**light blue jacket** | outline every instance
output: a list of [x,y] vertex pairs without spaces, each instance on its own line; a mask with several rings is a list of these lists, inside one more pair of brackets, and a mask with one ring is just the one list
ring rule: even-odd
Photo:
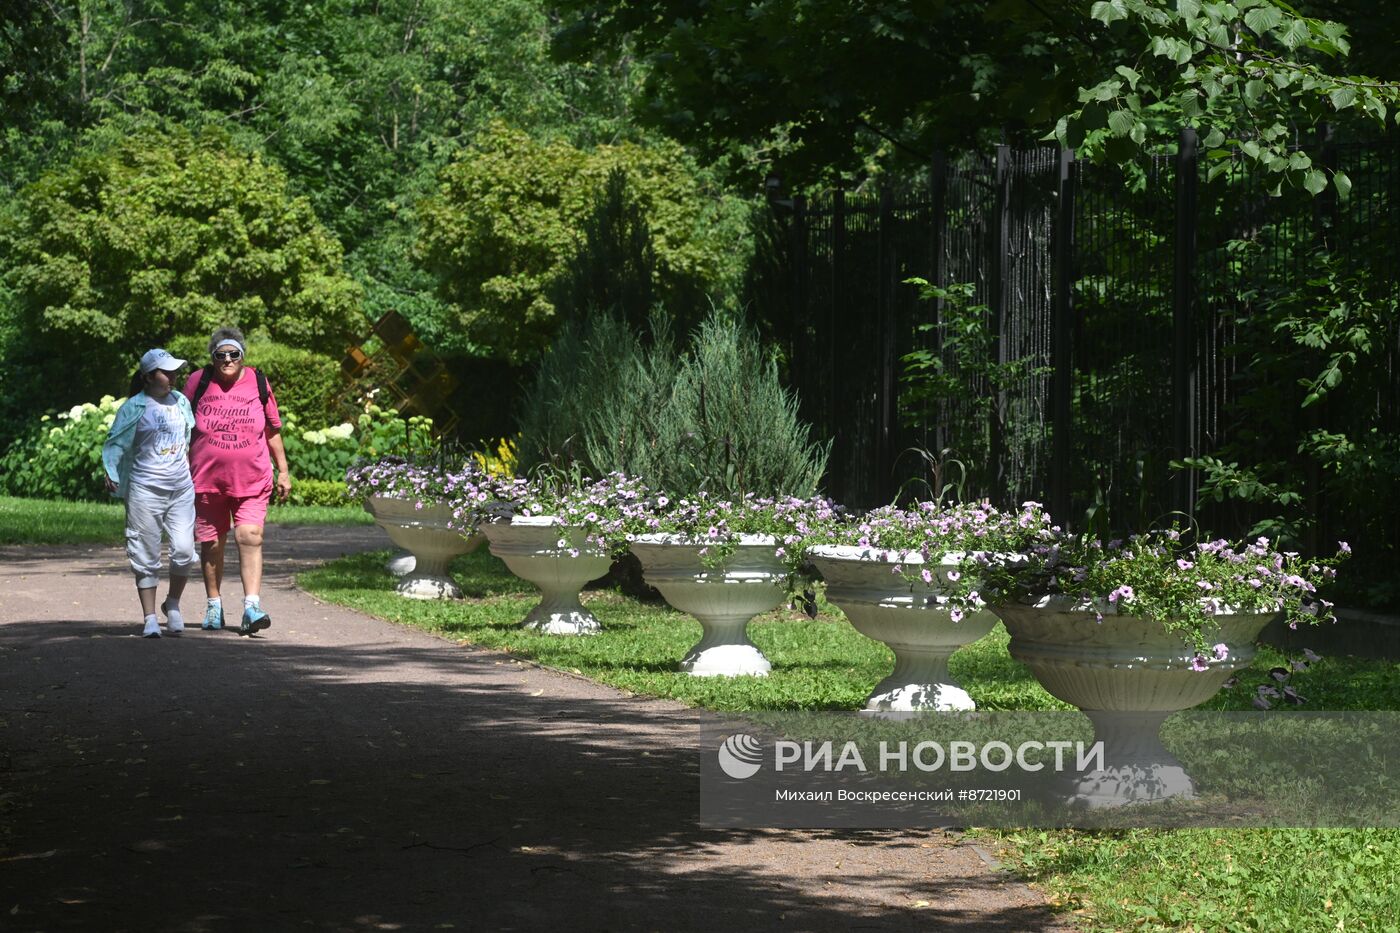
[[[148,397],[143,390],[128,398],[118,410],[103,447],[102,459],[106,475],[119,487],[113,495],[125,499],[128,490],[132,452],[136,429],[146,409]],[[189,401],[183,393],[172,387],[172,394],[176,396],[176,403],[183,416],[185,424],[185,443],[188,448],[194,421],[194,416]]]

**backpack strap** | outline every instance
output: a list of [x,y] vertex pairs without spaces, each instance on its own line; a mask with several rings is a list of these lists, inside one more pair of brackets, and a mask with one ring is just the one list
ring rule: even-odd
[[[192,410],[196,409],[201,399],[207,390],[213,376],[213,365],[206,365],[202,370],[191,404]],[[265,374],[260,370],[250,366],[254,373],[261,405],[265,408],[270,396],[270,388]]]
[[213,369],[212,365],[204,366],[191,403],[191,407],[192,411],[197,410],[200,400],[206,392],[213,377]]

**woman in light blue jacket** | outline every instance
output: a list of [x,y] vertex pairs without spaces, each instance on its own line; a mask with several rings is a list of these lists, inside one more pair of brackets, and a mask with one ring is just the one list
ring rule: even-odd
[[194,544],[194,489],[187,455],[194,417],[184,393],[172,391],[178,370],[186,363],[162,349],[152,349],[141,357],[139,369],[133,377],[132,393],[116,414],[102,451],[107,490],[126,501],[126,552],[134,575],[144,619],[143,636],[161,638],[162,629],[155,611],[162,535],[168,536],[170,544],[170,583],[167,597],[161,608],[167,619],[166,635],[179,635],[185,629],[178,605],[189,575],[198,572],[199,563]]

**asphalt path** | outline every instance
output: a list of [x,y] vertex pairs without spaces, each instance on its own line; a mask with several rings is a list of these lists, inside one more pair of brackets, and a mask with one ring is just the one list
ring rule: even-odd
[[[720,830],[698,826],[698,714],[676,703],[642,698],[317,601],[294,587],[294,572],[349,552],[387,546],[378,528],[269,528],[263,601],[275,625],[255,638],[198,630],[203,591],[194,580],[183,605],[191,629],[181,638],[143,639],[131,576],[119,547],[0,547],[0,930],[202,931],[207,930],[901,930],[1016,931],[1062,929],[1040,894],[988,865],[985,854],[959,835],[945,832]],[[228,605],[240,603],[235,558],[229,567]]]

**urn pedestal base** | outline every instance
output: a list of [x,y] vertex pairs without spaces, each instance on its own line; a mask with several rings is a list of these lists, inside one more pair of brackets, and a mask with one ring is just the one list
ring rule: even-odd
[[1084,711],[1095,727],[1095,740],[1103,743],[1103,767],[1074,776],[1068,788],[1070,805],[1092,809],[1110,808],[1171,798],[1188,799],[1195,797],[1195,786],[1182,764],[1160,741],[1160,728],[1170,712],[1125,713],[1121,712]]
[[893,673],[877,684],[867,700],[864,708],[866,712],[972,711],[977,708],[969,694],[955,681],[947,668],[951,650],[923,650],[915,646],[887,643],[896,656]]
[[522,629],[550,635],[592,635],[601,632],[601,623],[593,613],[581,605],[576,593],[572,600],[555,594],[546,594],[541,603],[529,612],[521,623]]
[[747,638],[746,627],[750,617],[745,616],[723,619],[712,615],[699,620],[702,627],[702,640],[692,647],[680,664],[681,670],[694,676],[766,676],[771,670],[771,663]]

